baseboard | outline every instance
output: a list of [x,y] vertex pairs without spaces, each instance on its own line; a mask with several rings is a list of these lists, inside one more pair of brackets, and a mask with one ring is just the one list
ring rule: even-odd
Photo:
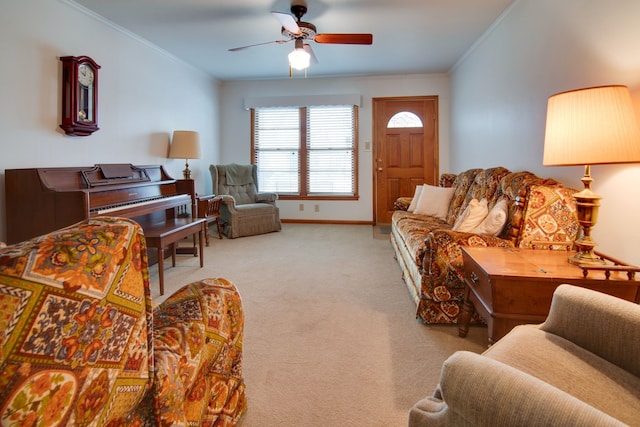
[[289,223],[312,224],[325,224],[358,225],[374,225],[373,221],[367,221],[335,220],[318,220],[296,219],[281,219],[281,223]]

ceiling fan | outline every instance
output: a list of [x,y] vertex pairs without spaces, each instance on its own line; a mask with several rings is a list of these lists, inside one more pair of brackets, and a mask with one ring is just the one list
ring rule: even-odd
[[294,2],[290,9],[293,16],[287,13],[272,11],[271,14],[278,20],[282,27],[281,32],[286,39],[278,40],[227,49],[233,52],[256,46],[275,43],[280,44],[287,43],[291,41],[295,42],[294,51],[289,54],[290,66],[297,69],[306,69],[311,61],[318,63],[317,59],[310,45],[303,42],[307,40],[311,40],[317,43],[328,44],[350,44],[371,45],[373,40],[372,34],[347,34],[343,33],[335,34],[318,34],[315,26],[311,23],[300,20],[307,13],[307,6],[302,2]]

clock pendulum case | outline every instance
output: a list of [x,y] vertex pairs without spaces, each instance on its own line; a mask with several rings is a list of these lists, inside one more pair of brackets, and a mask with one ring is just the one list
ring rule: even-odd
[[62,65],[62,122],[60,126],[68,135],[87,136],[99,130],[97,118],[98,108],[98,71],[101,67],[88,56],[68,56],[60,58]]

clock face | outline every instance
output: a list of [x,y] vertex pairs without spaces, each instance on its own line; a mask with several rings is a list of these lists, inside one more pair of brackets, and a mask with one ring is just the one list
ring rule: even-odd
[[82,64],[78,66],[78,79],[79,83],[85,87],[89,87],[93,84],[94,78],[94,73],[92,69],[86,64]]

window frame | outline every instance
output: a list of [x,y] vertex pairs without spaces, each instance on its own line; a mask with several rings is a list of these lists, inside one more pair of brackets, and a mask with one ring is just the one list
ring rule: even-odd
[[[358,139],[359,131],[359,107],[356,105],[347,105],[352,108],[353,134],[353,157],[352,172],[353,194],[309,194],[308,181],[308,167],[309,151],[307,145],[307,126],[308,106],[292,107],[298,109],[300,122],[299,131],[299,144],[298,151],[299,173],[298,177],[300,186],[299,194],[283,193],[278,193],[278,198],[282,200],[333,200],[342,201],[359,199],[359,161],[358,152],[359,143]],[[251,132],[251,163],[260,167],[257,161],[255,142],[255,130],[256,110],[261,108],[250,108]],[[262,107],[266,109],[269,107]]]

